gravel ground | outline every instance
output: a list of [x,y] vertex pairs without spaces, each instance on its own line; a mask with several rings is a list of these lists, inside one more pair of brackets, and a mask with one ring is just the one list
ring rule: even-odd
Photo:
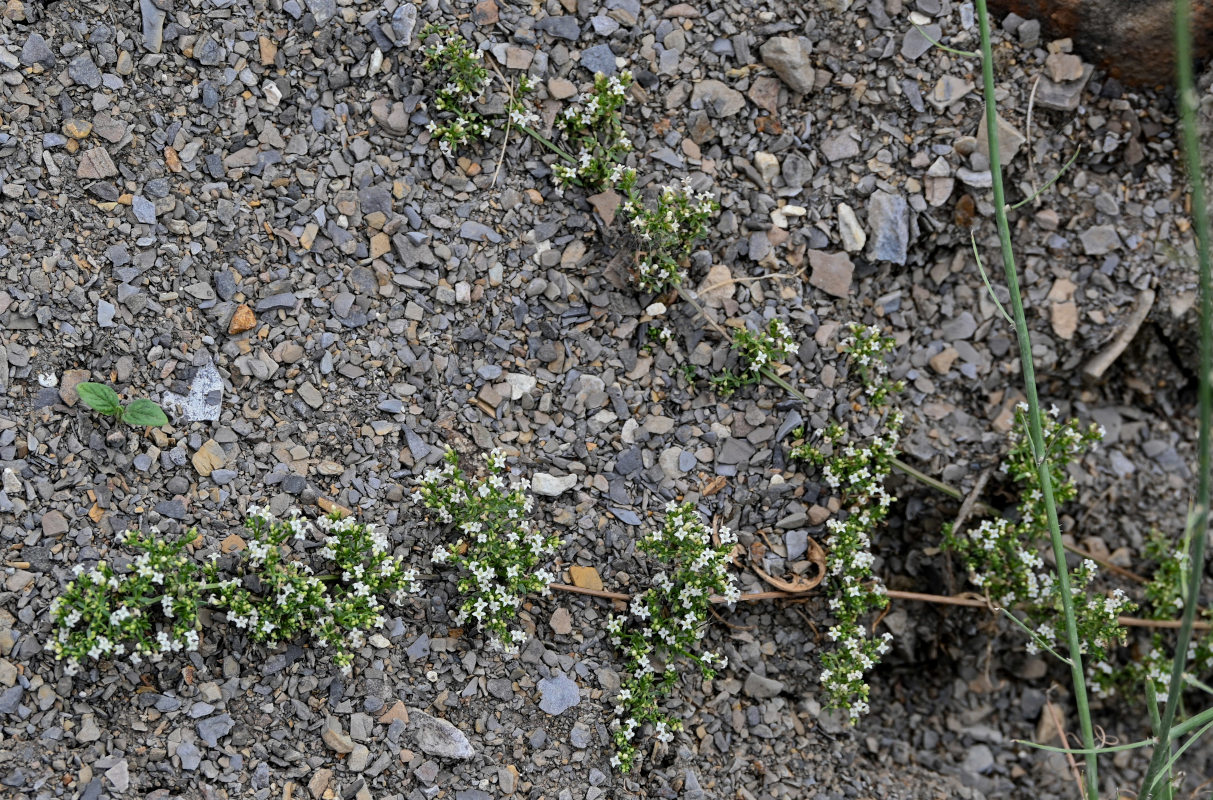
[[[1010,741],[1052,735],[1041,712],[1051,697],[1065,715],[1064,675],[1024,652],[1019,637],[972,611],[897,604],[881,624],[896,635],[896,651],[873,678],[873,713],[853,731],[820,708],[816,676],[824,603],[754,605],[728,612],[709,638],[731,661],[716,681],[684,680],[674,704],[688,728],[629,777],[611,771],[608,728],[620,664],[601,634],[609,602],[562,595],[530,604],[523,620],[536,634],[518,659],[503,659],[453,628],[454,577],[445,571],[365,646],[348,680],[301,642],[267,652],[215,621],[200,652],[142,675],[123,665],[66,677],[44,651],[48,605],[75,565],[118,554],[117,534],[131,526],[201,529],[208,549],[238,528],[250,503],[317,514],[332,501],[390,529],[394,547],[421,565],[444,533],[422,522],[406,499],[412,481],[450,445],[469,455],[501,445],[524,475],[573,476],[536,504],[539,523],[566,539],[556,567],[594,566],[606,588],[627,592],[652,571],[633,543],[670,498],[685,497],[749,542],[764,534],[774,545],[768,572],[795,567],[828,511],[819,485],[787,460],[788,431],[802,423],[821,428],[852,391],[835,345],[848,322],[877,323],[897,336],[896,375],[906,378],[906,459],[964,489],[1000,454],[1020,379],[1012,339],[974,270],[968,227],[995,260],[976,61],[931,50],[909,19],[960,48],[976,47],[972,10],[952,0],[674,3],[609,0],[405,4],[338,0],[9,1],[0,22],[0,509],[0,787],[11,797],[605,798],[1073,797],[1063,763]],[[1084,546],[1133,565],[1150,526],[1179,529],[1193,462],[1195,279],[1169,99],[1119,85],[1040,39],[1037,23],[1010,19],[996,49],[1012,194],[1022,199],[1082,148],[1068,175],[1013,217],[1045,401],[1108,428],[1107,445],[1074,469],[1089,504],[1066,515],[1065,527]],[[625,117],[641,178],[658,186],[687,174],[724,208],[689,273],[715,323],[736,326],[782,316],[803,341],[789,364],[812,409],[767,385],[723,400],[681,374],[727,364],[728,348],[685,302],[671,304],[672,343],[645,354],[649,302],[626,283],[632,242],[581,193],[553,191],[549,157],[525,137],[470,150],[448,163],[430,143],[415,33],[426,20],[456,25],[503,67],[531,74],[547,117],[596,70],[632,69],[639,78]],[[892,523],[877,541],[877,570],[892,587],[930,592],[959,579],[933,547],[955,504],[900,481]],[[81,407],[73,386],[91,378],[166,404],[173,424],[145,434],[116,426]],[[1142,714],[1108,702],[1097,713],[1115,735],[1139,738]],[[1124,755],[1105,776],[1110,788],[1131,784],[1142,764]],[[763,52],[771,37],[799,37],[800,51]],[[747,572],[742,590],[765,588]]]

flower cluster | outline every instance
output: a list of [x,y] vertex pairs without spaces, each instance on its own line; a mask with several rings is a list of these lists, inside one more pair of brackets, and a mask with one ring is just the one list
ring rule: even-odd
[[743,386],[759,384],[764,370],[783,360],[795,347],[792,331],[782,319],[772,318],[766,327],[755,332],[745,329],[740,330],[734,334],[731,346],[737,353],[742,368],[738,371],[726,368],[720,374],[711,376],[709,381],[719,396],[727,397]]
[[885,519],[893,499],[883,486],[890,472],[904,419],[899,409],[884,410],[891,392],[899,389],[899,384],[888,378],[887,357],[893,346],[893,339],[881,336],[877,329],[855,326],[842,347],[868,395],[870,412],[883,415],[883,430],[862,446],[842,443],[848,429],[835,422],[822,432],[822,448],[804,442],[792,448],[791,455],[821,467],[823,481],[841,498],[846,514],[827,521],[827,568],[831,611],[836,621],[827,634],[836,647],[822,656],[821,682],[831,707],[847,710],[852,720],[867,712],[870,689],[864,677],[890,648],[891,634],[872,639],[862,621],[864,615],[888,605],[884,587],[872,571],[871,534]]
[[74,577],[50,606],[51,617],[57,630],[49,646],[57,659],[66,661],[65,671],[72,676],[88,659],[116,659],[124,657],[137,667],[146,660],[159,661],[163,653],[198,649],[200,625],[197,612],[203,587],[197,577],[198,569],[192,560],[181,554],[185,547],[196,539],[197,531],[191,531],[178,541],[171,543],[130,530],[125,537],[126,546],[142,551],[132,562],[129,571],[120,574],[109,562],[101,561],[89,570],[78,564],[73,569]]
[[690,253],[695,243],[706,236],[710,219],[719,208],[717,201],[707,192],[695,193],[687,177],[681,183],[664,187],[658,196],[656,206],[650,209],[633,189],[622,207],[634,234],[640,239],[636,279],[642,290],[660,294],[682,284],[682,262]]
[[361,647],[367,627],[383,624],[381,594],[399,604],[413,588],[416,573],[388,551],[387,539],[372,526],[332,515],[317,522],[325,544],[317,553],[336,568],[332,573],[317,576],[311,566],[283,554],[287,539],[306,538],[310,528],[297,514],[286,520],[275,520],[267,510],[251,506],[246,524],[250,535],[245,547],[235,557],[236,577],[220,580],[219,552],[202,568],[182,553],[185,547],[199,538],[194,530],[175,543],[133,532],[127,534],[126,545],[142,551],[122,574],[105,561],[88,570],[77,565],[74,578],[50,607],[57,630],[50,647],[58,659],[67,661],[67,671],[73,674],[86,659],[126,657],[134,664],[160,660],[166,653],[199,649],[201,625],[197,609],[203,605],[226,612],[227,621],[256,642],[276,643],[307,631],[333,650],[335,663],[346,673],[352,668],[351,647]]
[[895,341],[892,337],[884,335],[874,326],[856,325],[851,325],[851,335],[842,341],[840,345],[841,349],[848,354],[850,364],[857,372],[870,404],[874,407],[881,407],[885,405],[890,394],[898,393],[904,389],[904,382],[890,379],[888,357],[895,347]]
[[459,467],[457,454],[448,450],[443,468],[429,470],[419,479],[414,501],[433,511],[439,523],[453,526],[461,538],[454,543],[435,548],[432,557],[434,564],[450,563],[467,571],[457,584],[465,598],[455,619],[462,625],[474,620],[489,635],[491,643],[508,653],[516,653],[527,635],[520,629],[512,628],[527,593],[547,594],[555,576],[543,566],[561,543],[559,537],[542,535],[525,520],[532,507],[528,480],[520,479],[506,485],[504,452],[495,448],[486,459],[488,477],[481,479],[468,478]]
[[[413,589],[417,573],[389,551],[386,536],[374,526],[334,515],[319,519],[317,523],[323,544],[315,553],[334,568],[320,576],[306,563],[285,557],[284,546],[294,539],[306,539],[308,528],[297,514],[286,520],[275,520],[266,508],[250,507],[246,527],[249,534],[246,547],[238,553],[237,578],[219,582],[206,602],[226,612],[228,622],[243,630],[253,642],[277,643],[306,630],[333,652],[334,662],[347,674],[352,670],[352,649],[364,645],[367,629],[384,625],[382,595],[399,605]],[[257,577],[258,591],[250,591],[242,577],[250,575]],[[207,567],[211,581],[217,577],[218,564]]]
[[658,699],[672,690],[678,678],[676,660],[683,657],[698,667],[707,679],[728,664],[725,655],[700,651],[699,645],[705,634],[709,608],[714,595],[732,604],[741,597],[727,570],[736,537],[727,529],[721,529],[716,544],[692,503],[678,505],[671,502],[667,507],[663,527],[642,539],[638,546],[643,552],[669,563],[670,572],[660,572],[653,578],[653,587],[631,599],[627,617],[611,617],[607,627],[611,643],[625,652],[628,674],[617,697],[616,718],[612,725],[616,753],[611,763],[625,773],[635,765],[638,756],[637,735],[649,724],[659,742],[669,743],[682,724],[662,711]]
[[632,72],[624,70],[618,77],[607,77],[596,73],[593,86],[585,96],[579,98],[556,117],[556,125],[563,135],[566,146],[562,153],[567,163],[553,165],[553,177],[559,187],[575,185],[596,191],[617,186],[629,194],[635,182],[635,172],[622,164],[623,159],[633,146],[623,128],[622,111],[627,92],[633,81]]
[[[1156,568],[1144,590],[1144,616],[1149,619],[1174,620],[1182,614],[1185,598],[1187,570],[1191,532],[1190,527],[1178,543],[1157,529],[1151,531],[1147,538],[1145,552],[1147,560],[1155,562]],[[1151,633],[1149,646],[1140,648],[1140,655],[1117,670],[1105,660],[1091,665],[1092,681],[1101,693],[1110,694],[1127,686],[1135,690],[1145,681],[1152,681],[1159,699],[1168,695],[1174,640],[1162,632]],[[1213,669],[1213,630],[1193,637],[1189,645],[1187,673],[1201,679]],[[1213,611],[1200,609],[1197,616],[1206,621],[1213,619]]]
[[[1011,447],[1001,469],[1021,487],[1017,518],[984,519],[958,536],[950,524],[944,526],[943,546],[959,555],[969,572],[970,581],[998,605],[1005,608],[1020,607],[1033,636],[1027,648],[1032,652],[1053,647],[1058,637],[1054,622],[1062,612],[1060,585],[1040,554],[1041,544],[1049,535],[1046,509],[1028,428],[1027,405],[1017,406],[1015,422],[1010,436]],[[1119,589],[1106,596],[1089,590],[1097,572],[1095,563],[1086,561],[1069,572],[1073,604],[1084,652],[1097,667],[1094,673],[1097,686],[1105,683],[1107,651],[1125,639],[1125,632],[1116,619],[1137,607]],[[1093,424],[1083,429],[1075,419],[1061,423],[1056,405],[1043,416],[1043,430],[1055,500],[1058,505],[1076,498],[1077,489],[1067,470],[1072,459],[1101,441],[1104,430]]]
[[488,121],[473,105],[483,97],[489,81],[488,71],[483,64],[483,52],[472,48],[463,37],[452,33],[444,26],[429,24],[421,31],[420,40],[428,43],[421,49],[424,56],[423,66],[428,70],[440,72],[446,81],[434,91],[434,110],[445,118],[442,122],[431,120],[427,128],[445,156],[452,157],[457,147],[488,137],[492,128]]

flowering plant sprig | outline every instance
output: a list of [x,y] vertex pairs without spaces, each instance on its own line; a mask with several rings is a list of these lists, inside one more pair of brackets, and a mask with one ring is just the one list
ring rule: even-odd
[[419,479],[414,501],[435,512],[438,522],[453,526],[462,537],[456,542],[436,547],[431,557],[435,564],[450,563],[467,571],[457,584],[464,599],[455,620],[461,624],[474,620],[489,636],[492,644],[508,653],[516,653],[527,634],[513,627],[526,594],[547,595],[556,576],[543,566],[562,543],[557,536],[544,536],[525,520],[534,503],[527,493],[530,481],[520,478],[506,486],[506,455],[496,448],[486,458],[487,478],[468,478],[458,466],[458,454],[448,449],[442,469],[430,469]]
[[564,187],[574,185],[597,191],[614,186],[629,194],[634,185],[636,172],[623,165],[622,160],[633,147],[622,125],[622,109],[625,103],[627,91],[633,83],[632,72],[625,70],[618,76],[607,77],[601,73],[596,74],[592,88],[556,117],[556,126],[564,136],[568,163],[553,165],[552,172],[557,185]]
[[[1145,549],[1146,560],[1156,563],[1155,571],[1144,588],[1143,616],[1149,619],[1174,620],[1182,613],[1186,588],[1188,546],[1192,532],[1189,527],[1178,544],[1160,530],[1152,529],[1147,537]],[[1167,697],[1174,646],[1172,638],[1159,631],[1151,633],[1149,646],[1140,648],[1140,654],[1115,670],[1105,661],[1094,665],[1092,671],[1096,688],[1103,694],[1110,694],[1129,687],[1136,692],[1145,681],[1151,681],[1159,698]],[[1213,631],[1205,631],[1189,643],[1187,672],[1191,680],[1201,679],[1213,669]],[[1198,611],[1198,617],[1206,621],[1213,619],[1213,611],[1205,608]]]
[[325,543],[317,553],[337,567],[335,573],[317,576],[309,565],[283,554],[288,538],[305,538],[309,526],[296,514],[287,520],[276,520],[264,509],[250,506],[246,527],[250,534],[245,549],[236,556],[236,577],[221,579],[218,552],[201,568],[182,551],[199,537],[194,529],[174,543],[130,531],[124,542],[142,553],[133,560],[129,571],[121,573],[105,561],[86,571],[82,564],[73,569],[75,577],[51,604],[51,617],[58,629],[50,646],[57,659],[67,661],[66,671],[73,675],[85,660],[126,656],[133,665],[160,660],[166,653],[198,649],[201,629],[198,610],[203,605],[227,612],[228,622],[244,630],[252,641],[274,643],[307,631],[333,650],[335,663],[348,674],[353,659],[348,646],[361,647],[366,627],[383,624],[381,594],[389,595],[398,605],[413,588],[416,573],[389,552],[386,537],[371,525],[331,516],[318,521]]
[[125,657],[134,665],[140,665],[146,660],[159,661],[163,653],[198,649],[200,625],[197,612],[204,586],[197,578],[198,566],[181,552],[198,537],[193,529],[175,543],[128,530],[124,542],[129,547],[142,551],[132,562],[130,571],[121,574],[109,563],[101,560],[90,570],[79,564],[73,568],[74,578],[51,603],[50,614],[57,631],[49,646],[57,660],[66,660],[65,673],[73,676],[88,659]]
[[795,348],[792,331],[782,319],[774,318],[768,322],[766,327],[755,332],[745,329],[739,330],[732,337],[731,348],[737,352],[742,368],[736,372],[728,368],[708,379],[719,396],[728,397],[740,388],[749,385],[755,385],[761,382],[764,368],[770,368],[788,356]]
[[443,122],[431,120],[427,127],[445,156],[451,157],[457,147],[486,138],[493,129],[488,120],[474,108],[474,103],[480,101],[488,87],[489,75],[484,65],[482,51],[473,49],[463,36],[451,33],[445,26],[430,23],[420,33],[421,42],[429,42],[422,48],[424,69],[440,72],[446,81],[434,91],[434,110],[445,117]]
[[[245,581],[235,578],[220,582],[207,601],[212,606],[226,611],[228,622],[244,630],[253,642],[277,643],[306,630],[333,651],[334,662],[348,675],[352,667],[352,649],[363,645],[367,629],[384,625],[382,594],[398,606],[415,587],[416,571],[406,566],[402,558],[389,553],[387,536],[374,526],[332,514],[317,521],[324,544],[315,552],[334,567],[328,574],[317,576],[309,564],[285,557],[284,547],[290,540],[307,536],[307,527],[297,514],[286,520],[275,520],[266,508],[250,507],[246,527],[249,534],[246,548],[238,552],[237,576],[256,576],[259,590],[250,592]],[[211,580],[217,577],[218,565],[213,561],[206,569]]]
[[669,503],[662,528],[641,539],[638,549],[670,564],[670,573],[660,572],[653,579],[654,586],[632,598],[626,617],[612,616],[606,627],[612,644],[625,652],[628,674],[617,697],[616,718],[612,724],[616,752],[610,763],[626,773],[635,765],[638,755],[636,736],[648,725],[652,725],[654,737],[668,744],[683,724],[665,713],[659,705],[660,697],[671,692],[678,678],[677,659],[687,659],[708,679],[727,665],[727,657],[713,652],[699,652],[713,595],[719,595],[732,604],[741,596],[727,569],[736,538],[727,528],[721,528],[716,545],[693,504]]
[[688,177],[680,183],[664,187],[658,196],[655,207],[648,208],[634,189],[623,203],[623,210],[634,233],[641,241],[636,268],[636,280],[642,290],[657,293],[662,293],[681,284],[683,279],[682,264],[691,251],[696,242],[707,235],[709,221],[719,208],[719,204],[709,192],[695,193]]
[[895,343],[875,328],[855,325],[841,347],[863,386],[868,400],[868,414],[880,417],[883,429],[862,446],[841,445],[849,430],[835,421],[821,433],[822,446],[804,443],[792,447],[791,455],[821,467],[823,481],[840,496],[846,513],[826,521],[829,534],[826,540],[829,606],[836,621],[827,634],[837,647],[823,655],[820,679],[830,707],[846,710],[853,721],[869,710],[870,688],[864,677],[890,648],[891,634],[872,639],[862,622],[864,615],[887,606],[888,599],[882,582],[872,571],[871,533],[886,519],[893,498],[883,485],[891,469],[904,419],[900,409],[886,409],[891,394],[901,389],[900,382],[889,379],[887,358]]
[[[967,568],[971,582],[982,589],[994,603],[1006,609],[1019,608],[1033,637],[1027,646],[1030,653],[1053,648],[1057,641],[1056,619],[1060,619],[1062,603],[1058,585],[1039,552],[1039,543],[1048,537],[1047,518],[1031,443],[1027,433],[1027,405],[1018,405],[1010,437],[1011,447],[1000,469],[1022,487],[1017,519],[1004,518],[984,519],[958,536],[950,523],[943,528],[943,547],[958,554]],[[1107,595],[1090,590],[1098,571],[1094,562],[1087,560],[1070,571],[1074,609],[1080,637],[1096,687],[1108,686],[1107,677],[1113,669],[1107,664],[1108,651],[1125,640],[1126,632],[1116,619],[1137,607],[1119,588]],[[1094,446],[1104,437],[1102,427],[1093,424],[1084,428],[1075,420],[1059,422],[1060,409],[1053,405],[1043,417],[1044,439],[1050,454],[1050,467],[1055,499],[1059,505],[1075,498],[1078,490],[1067,469],[1075,457]]]

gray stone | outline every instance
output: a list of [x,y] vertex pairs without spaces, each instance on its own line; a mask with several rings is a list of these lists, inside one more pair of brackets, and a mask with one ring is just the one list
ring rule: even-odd
[[821,143],[821,150],[823,155],[828,161],[833,162],[856,157],[860,154],[859,137],[853,128],[847,128],[828,137]]
[[21,701],[24,690],[21,685],[15,685],[0,693],[0,714],[4,715],[8,715],[16,713]]
[[482,223],[471,220],[467,220],[460,226],[460,234],[463,238],[475,241],[487,241],[495,244],[502,242],[502,236],[490,227]]
[[581,699],[579,689],[575,681],[558,673],[555,677],[541,679],[537,685],[541,694],[539,706],[543,711],[551,715],[558,715],[578,704]]
[[562,15],[545,18],[536,23],[536,28],[554,37],[576,42],[580,35],[580,26],[575,15]]
[[940,326],[940,330],[946,340],[952,341],[969,339],[975,333],[977,324],[972,314],[967,310],[946,321]]
[[931,40],[939,41],[942,34],[942,29],[940,25],[933,23],[922,27],[921,32],[918,27],[911,26],[904,36],[900,52],[902,57],[910,61],[915,61],[933,47]]
[[166,10],[160,8],[154,0],[139,0],[141,15],[144,47],[150,52],[159,54],[163,43],[163,30],[167,15]]
[[132,210],[136,218],[140,223],[149,224],[155,224],[157,219],[155,203],[140,195],[134,195],[132,198]]
[[546,473],[535,473],[532,477],[532,490],[535,494],[550,497],[556,497],[571,489],[577,485],[578,479],[576,475],[571,475],[556,477]]
[[878,190],[869,198],[867,219],[870,232],[869,253],[874,260],[904,265],[907,259],[909,242],[909,207],[905,197]]
[[102,74],[88,52],[84,51],[70,61],[68,67],[68,73],[72,80],[78,84],[85,85],[93,89],[99,88],[102,82]]
[[807,552],[807,543],[808,537],[807,532],[803,529],[797,529],[786,532],[784,539],[784,544],[787,552],[786,556],[789,561],[798,559]]
[[201,763],[202,757],[198,748],[191,742],[186,741],[179,745],[176,751],[176,755],[180,758],[182,767],[185,771],[193,771],[197,769]]
[[201,720],[196,723],[196,728],[200,738],[210,747],[214,748],[218,747],[218,740],[229,733],[236,723],[227,713]]
[[317,26],[323,26],[337,14],[336,0],[307,0],[307,9],[312,14]]
[[984,744],[977,744],[969,748],[961,767],[964,771],[973,774],[981,774],[992,768],[995,764],[994,757],[989,747]]
[[407,730],[415,746],[425,754],[452,759],[469,759],[475,756],[475,751],[464,734],[451,723],[419,710],[410,710],[410,717]]
[[814,88],[815,72],[808,60],[809,50],[799,39],[791,37],[773,37],[765,42],[759,50],[764,64],[773,70],[790,89],[800,94],[806,94]]
[[755,448],[750,443],[743,439],[731,438],[723,443],[717,453],[717,462],[726,465],[734,465],[747,464],[755,452]]
[[170,392],[165,392],[163,396],[164,405],[177,411],[185,422],[206,421],[218,421],[221,412],[223,395],[223,378],[213,364],[207,361],[196,373],[190,385],[189,395],[183,396]]
[[209,32],[201,35],[195,42],[193,49],[193,57],[204,66],[218,66],[223,60],[223,49]]
[[972,92],[975,87],[972,82],[950,75],[941,76],[932,91],[927,95],[926,99],[938,112],[943,113],[951,106],[959,101]]
[[113,327],[116,310],[115,306],[111,303],[103,299],[99,299],[97,306],[97,322],[100,327]]
[[1037,90],[1035,103],[1039,107],[1053,110],[1072,111],[1076,109],[1080,103],[1084,89],[1094,69],[1092,65],[1083,65],[1083,72],[1082,77],[1076,80],[1058,83],[1046,76],[1041,76]]
[[1099,225],[1085,230],[1079,237],[1086,255],[1093,256],[1104,255],[1124,246],[1114,225]]
[[406,46],[411,42],[417,21],[417,8],[412,2],[406,2],[400,4],[392,16],[390,24],[396,47]]
[[721,118],[732,116],[741,111],[745,105],[745,99],[741,92],[735,90],[718,80],[702,80],[694,86],[691,99],[692,107],[697,108],[701,107],[706,108],[709,114],[714,117]]
[[784,684],[780,681],[751,672],[746,678],[743,688],[745,694],[756,699],[767,699],[775,697],[784,690]]
[[581,65],[592,73],[601,73],[607,76],[612,76],[616,74],[617,70],[616,56],[608,44],[600,44],[581,50]]
[[27,39],[22,48],[20,60],[23,65],[28,66],[39,64],[47,68],[53,67],[55,63],[55,57],[42,35],[33,32]]

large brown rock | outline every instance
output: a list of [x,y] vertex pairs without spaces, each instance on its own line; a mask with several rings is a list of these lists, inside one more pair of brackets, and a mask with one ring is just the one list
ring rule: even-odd
[[[1051,38],[1071,37],[1077,51],[1088,61],[1103,68],[1123,82],[1138,85],[1168,84],[1173,80],[1175,63],[1173,40],[1173,0],[990,0],[990,10],[999,16],[1013,12],[1024,18],[1040,20],[1047,36]],[[1213,53],[1213,0],[1194,0],[1194,35],[1197,58],[1206,59]]]

